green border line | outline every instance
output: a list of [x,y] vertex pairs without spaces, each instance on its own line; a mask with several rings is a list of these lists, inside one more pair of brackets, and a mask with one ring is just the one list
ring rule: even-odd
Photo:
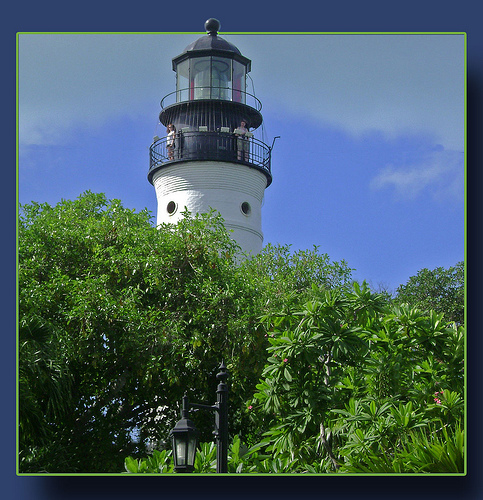
[[[18,399],[19,391],[19,300],[19,247],[18,243],[19,219],[19,37],[26,35],[204,35],[205,31],[153,32],[16,32],[16,39],[16,318],[17,322],[16,327],[16,476],[45,477],[51,476],[72,477],[88,476],[99,477],[142,477],[151,476],[160,477],[199,476],[216,476],[209,473],[197,474],[193,473],[187,474],[130,474],[126,472],[114,473],[23,473],[19,472],[19,403]],[[467,360],[467,259],[467,123],[467,32],[364,32],[271,32],[231,32],[227,31],[220,34],[225,35],[464,35],[464,186],[464,288],[465,348],[465,361]],[[465,448],[463,473],[367,473],[363,474],[349,473],[307,473],[303,474],[285,473],[276,474],[258,473],[243,473],[224,475],[232,477],[249,476],[270,476],[274,477],[285,476],[296,477],[300,476],[339,477],[396,476],[425,477],[429,478],[437,476],[450,477],[459,477],[467,475],[467,382],[467,363],[465,362],[464,369],[464,399],[465,411],[464,420],[465,424],[464,433]]]

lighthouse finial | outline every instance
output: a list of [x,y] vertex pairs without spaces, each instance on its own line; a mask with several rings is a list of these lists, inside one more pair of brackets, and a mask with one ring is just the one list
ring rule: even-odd
[[221,25],[220,26],[220,21],[214,18],[209,18],[205,23],[205,29],[209,35],[215,36],[217,35]]

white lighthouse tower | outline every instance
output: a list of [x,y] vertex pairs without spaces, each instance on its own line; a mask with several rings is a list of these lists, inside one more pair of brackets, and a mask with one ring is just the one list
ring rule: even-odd
[[263,242],[261,223],[261,209],[265,188],[271,184],[271,148],[255,137],[253,133],[262,123],[261,102],[246,91],[246,78],[252,63],[232,44],[217,35],[221,24],[215,19],[210,19],[204,24],[207,34],[190,44],[183,53],[173,59],[173,69],[176,73],[176,90],[162,99],[159,120],[167,129],[165,138],[156,137],[150,148],[150,165],[148,180],[155,188],[157,200],[157,224],[178,222],[186,208],[191,214],[208,212],[211,208],[217,210],[224,219],[226,228],[233,231],[232,236],[244,252],[255,254],[261,250]]

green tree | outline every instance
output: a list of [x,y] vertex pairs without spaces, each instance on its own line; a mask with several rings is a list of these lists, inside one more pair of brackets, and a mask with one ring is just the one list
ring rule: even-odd
[[[447,465],[447,472],[462,472],[461,422],[463,418],[464,332],[463,327],[443,321],[443,315],[430,311],[428,315],[407,305],[395,306],[388,304],[385,296],[371,293],[366,284],[353,283],[353,290],[313,290],[313,299],[287,313],[283,311],[264,318],[269,337],[268,358],[252,404],[253,418],[266,428],[263,439],[254,447],[271,455],[275,459],[289,460],[295,469],[316,472],[402,472],[419,472],[442,470]],[[408,450],[417,443],[421,458],[428,440],[432,443],[434,466],[425,468],[408,459]],[[446,448],[441,449],[441,437],[446,432],[450,439]],[[374,456],[386,457],[380,462],[371,461]]]
[[398,287],[395,300],[398,303],[407,303],[426,312],[432,310],[443,314],[448,321],[454,321],[458,324],[464,324],[464,263],[459,261],[456,265],[447,269],[440,267],[433,270],[422,269],[414,276],[410,278],[406,284]]
[[312,285],[328,290],[336,289],[350,284],[352,280],[351,274],[352,270],[343,259],[341,262],[332,261],[328,255],[319,251],[319,247],[315,246],[310,250],[291,251],[290,245],[275,245],[268,243],[259,254],[243,262],[241,266],[242,271],[248,275],[259,292],[259,310],[264,313],[277,311],[284,307],[299,303],[311,293]]
[[[351,272],[345,264],[331,263],[326,255],[319,255],[317,250],[289,255],[288,247],[269,247],[260,255],[239,263],[239,248],[230,238],[219,215],[214,212],[193,217],[186,213],[181,223],[154,228],[147,210],[137,213],[122,206],[120,200],[107,200],[105,195],[86,192],[74,201],[64,200],[54,206],[34,202],[20,207],[19,227],[19,357],[20,471],[79,472],[118,472],[126,455],[143,456],[147,450],[163,444],[177,419],[182,395],[187,388],[191,400],[212,403],[216,386],[215,376],[220,360],[224,358],[230,373],[230,429],[245,436],[258,435],[258,424],[251,421],[245,403],[252,395],[266,360],[267,334],[257,318],[278,303],[284,303],[294,289],[299,295],[312,280],[328,286],[347,280]],[[212,437],[212,416],[199,414],[197,422],[206,441]],[[43,330],[31,339],[35,324],[42,325]],[[57,397],[61,390],[67,397]],[[265,274],[270,267],[270,280]]]
[[54,440],[55,436],[49,422],[65,419],[72,401],[72,378],[65,363],[62,358],[62,353],[56,352],[57,345],[52,341],[54,336],[51,327],[34,317],[21,319],[19,327],[19,346],[18,350],[21,363],[19,367],[18,386],[19,399],[21,403],[19,408],[20,446],[21,458],[27,460],[34,458],[28,455],[30,450],[34,450],[37,445],[46,446]]
[[[464,386],[464,328],[446,314],[402,301],[391,305],[385,294],[373,293],[366,284],[351,283],[351,271],[345,262],[333,262],[318,250],[291,252],[289,246],[268,246],[258,255],[239,263],[239,248],[230,238],[219,215],[213,212],[193,217],[186,212],[181,223],[154,228],[147,210],[137,213],[100,194],[86,193],[73,201],[64,200],[55,206],[34,203],[21,206],[19,222],[19,466],[19,472],[119,472],[124,467],[169,472],[172,466],[168,450],[158,451],[145,460],[146,451],[162,447],[179,416],[179,404],[186,389],[191,400],[213,404],[219,360],[225,359],[230,373],[231,472],[290,472],[366,471],[374,455],[388,458],[377,465],[382,469],[413,471],[460,470],[464,444],[461,422]],[[212,470],[212,415],[200,411],[195,418],[204,443],[197,467],[201,471]],[[411,462],[406,453],[413,446],[420,446],[417,460]],[[430,453],[432,466],[421,466]]]
[[[119,200],[107,200],[104,195],[87,192],[74,201],[63,201],[55,206],[34,203],[22,206],[19,224],[19,353],[20,471],[79,472],[119,472],[126,454],[145,453],[147,443],[165,440],[177,417],[179,403],[187,387],[193,400],[212,402],[215,392],[215,374],[222,357],[229,365],[233,406],[231,427],[243,431],[243,402],[250,395],[263,366],[265,338],[257,326],[257,312],[253,309],[255,289],[234,263],[238,248],[225,231],[221,218],[213,213],[195,217],[186,216],[178,225],[154,228],[147,210],[137,213],[123,207]],[[49,330],[45,340],[27,337],[34,320]],[[199,424],[206,440],[211,437],[212,420],[208,417]],[[70,395],[58,406],[61,383],[63,391]],[[50,440],[40,435],[47,429],[55,438]],[[41,418],[44,424],[36,433],[32,430]]]

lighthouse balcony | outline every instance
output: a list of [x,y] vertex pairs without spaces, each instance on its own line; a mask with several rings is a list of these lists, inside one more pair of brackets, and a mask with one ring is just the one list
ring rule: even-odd
[[217,87],[208,86],[204,87],[195,87],[178,90],[167,95],[161,100],[161,111],[159,117],[160,122],[166,126],[171,123],[182,126],[188,126],[196,131],[199,125],[207,125],[209,130],[217,130],[222,126],[234,128],[239,125],[241,120],[245,121],[251,129],[257,129],[261,124],[263,120],[261,113],[262,103],[254,96],[243,91],[227,87]]
[[250,93],[231,87],[223,87],[207,85],[203,86],[194,86],[177,90],[165,96],[160,103],[162,110],[175,104],[203,100],[222,100],[231,102],[244,104],[260,112],[262,108],[262,104],[260,100]]
[[204,160],[230,162],[255,168],[263,172],[267,178],[267,186],[272,182],[271,169],[271,148],[261,141],[253,137],[243,139],[223,127],[216,131],[208,131],[207,127],[199,126],[197,131],[189,130],[181,130],[176,133],[174,145],[168,144],[168,137],[156,137],[150,147],[150,166],[147,179],[152,183],[153,174],[159,169],[177,162],[196,161],[206,161]]

